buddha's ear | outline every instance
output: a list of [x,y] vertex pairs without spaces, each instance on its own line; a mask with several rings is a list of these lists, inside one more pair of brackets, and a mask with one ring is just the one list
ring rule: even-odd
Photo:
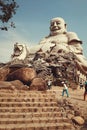
[[67,28],[67,24],[65,24],[65,28]]

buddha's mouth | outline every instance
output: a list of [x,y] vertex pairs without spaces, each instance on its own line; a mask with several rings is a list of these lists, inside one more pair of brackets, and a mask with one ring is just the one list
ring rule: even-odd
[[54,27],[50,30],[53,31],[61,30],[62,29],[58,27]]

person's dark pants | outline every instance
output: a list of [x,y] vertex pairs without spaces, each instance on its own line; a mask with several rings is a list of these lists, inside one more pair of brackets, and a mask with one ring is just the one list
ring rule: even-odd
[[48,85],[48,89],[51,89],[51,85]]
[[84,92],[84,102],[86,100],[87,92]]
[[80,89],[83,89],[83,85],[80,85]]
[[68,89],[63,89],[62,94],[63,97],[64,95],[65,92],[68,98],[69,96]]

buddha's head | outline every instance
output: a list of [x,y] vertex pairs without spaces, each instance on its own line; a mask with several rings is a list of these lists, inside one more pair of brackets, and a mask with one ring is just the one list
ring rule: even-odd
[[50,27],[50,35],[52,36],[60,34],[64,34],[66,31],[66,24],[63,18],[57,17],[52,19],[51,18]]

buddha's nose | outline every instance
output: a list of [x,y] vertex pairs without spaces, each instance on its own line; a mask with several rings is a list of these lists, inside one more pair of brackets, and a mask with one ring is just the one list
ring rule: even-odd
[[54,26],[57,26],[56,22],[54,22]]

